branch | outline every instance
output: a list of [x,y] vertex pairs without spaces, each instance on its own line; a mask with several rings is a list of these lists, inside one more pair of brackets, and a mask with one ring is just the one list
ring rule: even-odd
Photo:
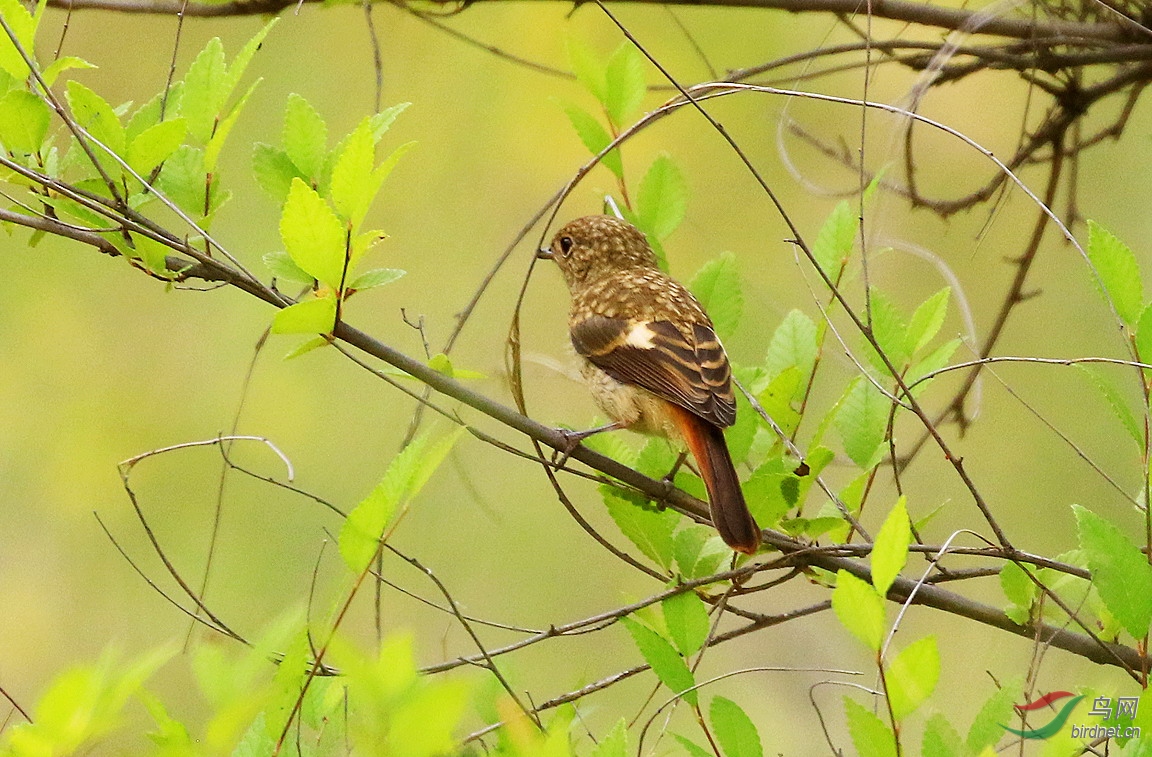
[[[864,15],[864,9],[870,6],[872,17],[951,30],[961,30],[1016,39],[1030,39],[1047,36],[1070,37],[1107,42],[1148,41],[1148,36],[1114,22],[1080,22],[994,16],[978,11],[936,6],[904,0],[874,0],[867,6],[856,0],[619,0],[633,3],[784,10],[794,13],[832,13],[854,17]],[[72,11],[91,9],[142,14],[177,15],[208,17],[258,15],[268,14],[320,0],[236,0],[221,3],[187,2],[180,0],[49,0],[49,6]],[[456,7],[457,3],[449,0],[432,0],[442,5]],[[406,4],[393,0],[385,0],[401,6]],[[472,0],[472,2],[492,2],[496,0]]]

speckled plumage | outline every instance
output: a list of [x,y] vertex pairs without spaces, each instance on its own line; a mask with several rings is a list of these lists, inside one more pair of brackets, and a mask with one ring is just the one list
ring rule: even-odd
[[644,433],[658,434],[687,445],[697,460],[709,492],[713,520],[726,542],[736,550],[752,554],[759,545],[760,532],[747,510],[721,429],[735,422],[735,406],[729,361],[708,317],[698,301],[686,288],[659,269],[656,257],[642,233],[632,225],[609,216],[589,216],[572,221],[557,232],[546,255],[557,263],[571,291],[570,332],[574,348],[586,360],[581,374],[599,407],[618,424]]

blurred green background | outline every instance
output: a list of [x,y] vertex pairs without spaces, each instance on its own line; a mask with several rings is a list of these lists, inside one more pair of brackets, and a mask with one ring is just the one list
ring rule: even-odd
[[[294,461],[298,485],[348,509],[369,491],[399,447],[415,404],[328,349],[283,362],[295,339],[271,337],[244,392],[245,375],[272,309],[236,291],[168,291],[119,262],[51,239],[29,249],[25,232],[0,238],[0,677],[0,685],[27,707],[60,670],[114,647],[131,654],[186,636],[190,623],[136,576],[95,522],[98,515],[146,573],[171,590],[119,483],[116,462],[148,450],[230,431],[243,401],[238,430],[270,438]],[[347,320],[410,354],[421,354],[420,337],[400,316],[423,316],[434,351],[450,333],[456,315],[517,231],[587,158],[557,101],[594,105],[574,81],[533,71],[456,40],[397,8],[382,4],[373,11],[383,59],[383,105],[411,101],[384,144],[419,140],[388,181],[368,223],[390,233],[373,263],[407,269],[404,280],[352,301]],[[538,467],[466,437],[418,500],[395,540],[442,578],[466,613],[534,629],[572,621],[653,593],[661,587],[610,558],[566,515]],[[825,296],[785,240],[790,233],[733,154],[699,116],[685,109],[629,142],[623,157],[633,183],[655,156],[667,151],[683,168],[691,189],[686,223],[665,243],[674,274],[685,279],[722,250],[737,253],[746,297],[744,322],[727,347],[738,364],[758,363],[771,330],[792,307],[817,318]],[[263,253],[280,248],[276,207],[250,177],[250,143],[278,141],[285,97],[299,92],[327,119],[333,141],[375,108],[372,52],[361,8],[308,6],[284,14],[248,71],[263,81],[234,131],[221,174],[235,196],[213,225],[213,233],[254,270]],[[305,499],[234,474],[227,481],[208,602],[232,627],[251,636],[288,609],[304,607],[315,570],[321,597],[338,597],[347,578],[329,539],[340,523],[329,511]],[[1069,504],[1078,502],[1137,529],[1133,510],[993,377],[986,378],[979,420],[964,438],[945,430],[1008,532],[1024,550],[1054,555],[1077,546]],[[770,180],[800,230],[810,239],[854,176],[787,135],[782,140],[804,183],[785,171],[777,134],[784,117],[857,150],[862,114],[848,107],[752,95],[709,105]],[[942,220],[883,195],[869,220],[876,239],[925,246],[956,271],[980,336],[986,332],[1014,271],[1005,259],[1021,251],[1036,210],[1021,194],[1011,192],[1001,204]],[[1122,355],[1117,331],[1078,254],[1049,235],[1030,284],[1043,295],[1020,306],[1000,345],[1002,355]],[[177,27],[172,18],[79,11],[70,20],[63,50],[100,66],[75,76],[114,103],[148,99],[165,81]],[[216,506],[220,455],[206,447],[142,462],[132,480],[159,539],[186,577],[202,575]],[[996,374],[1129,489],[1139,482],[1139,464],[1106,404],[1074,368],[1003,366]],[[622,36],[596,8],[546,3],[482,3],[442,22],[517,55],[565,69],[565,35],[586,40],[607,55]],[[567,297],[557,272],[543,267],[531,280],[524,311],[525,382],[530,412],[543,422],[587,426],[595,412],[585,393],[553,367],[571,365],[565,327]],[[744,10],[682,8],[675,14],[719,72],[853,38],[829,19]],[[1034,653],[1029,642],[920,608],[908,618],[909,638],[932,631],[942,638],[943,676],[933,705],[964,724],[992,688],[985,671],[1023,675]],[[1079,210],[1111,228],[1145,259],[1152,217],[1136,210],[1148,204],[1148,112],[1137,110],[1125,137],[1090,151],[1080,167]],[[706,655],[703,675],[754,665],[871,669],[863,649],[827,613],[748,636]],[[541,702],[640,661],[623,628],[535,646],[508,660],[514,682]],[[792,672],[743,675],[716,688],[754,714],[769,753],[802,753],[822,741],[808,691],[824,674]],[[923,109],[1001,154],[1011,153],[1020,135],[1026,91],[1014,75],[992,73],[931,93]],[[512,309],[541,228],[511,257],[464,331],[453,360],[488,377],[475,386],[510,404],[503,358]],[[958,527],[989,531],[939,454],[929,448],[904,480],[914,519],[944,504],[924,536],[938,544]],[[669,11],[655,7],[619,7],[620,18],[682,82],[705,80],[709,71]],[[953,197],[970,191],[991,176],[992,166],[948,137],[921,132],[920,176],[929,191]],[[415,627],[421,663],[475,651],[450,617],[385,589],[385,628]],[[873,259],[872,280],[910,308],[944,285],[933,264],[894,250]],[[178,72],[213,35],[233,54],[265,22],[260,18],[187,19],[179,45]],[[644,675],[585,700],[581,710],[594,728],[634,714],[654,683]],[[1053,689],[1092,684],[1118,695],[1132,687],[1118,674],[1052,651],[1045,679]],[[154,686],[178,713],[194,721],[204,706],[178,660],[164,668]],[[559,214],[561,220],[596,211],[615,182],[601,167],[581,185]],[[894,119],[872,112],[866,142],[871,169],[893,164]],[[817,390],[814,411],[824,414],[855,369],[835,347]],[[753,602],[758,611],[779,612],[820,600],[825,590],[794,582]],[[907,72],[882,67],[870,84],[872,99],[897,102],[915,81]],[[592,486],[574,482],[570,489],[582,513],[622,545]],[[851,71],[804,84],[818,91],[859,97],[862,73]],[[440,599],[416,571],[394,560],[384,566],[390,578],[424,596]],[[266,473],[281,475],[280,462],[258,445],[244,445],[237,458]],[[39,44],[52,50],[66,16],[49,10]],[[362,600],[349,627],[369,639],[372,609]],[[994,579],[966,590],[992,605],[1003,603]],[[526,443],[463,408],[462,414],[508,442]],[[821,688],[815,699],[839,717],[839,690]],[[893,500],[884,476],[873,522]],[[962,324],[953,306],[942,336],[961,335]],[[941,381],[925,399],[938,404],[955,381]],[[907,442],[920,432],[908,421],[897,432]],[[493,647],[518,635],[487,631]],[[194,643],[227,643],[194,630]],[[669,96],[654,91],[645,110]],[[665,84],[650,66],[649,84]]]

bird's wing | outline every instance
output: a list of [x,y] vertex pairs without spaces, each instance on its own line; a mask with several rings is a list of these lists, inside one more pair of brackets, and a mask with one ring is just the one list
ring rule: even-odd
[[735,403],[732,389],[730,364],[721,344],[710,325],[693,322],[689,334],[682,332],[673,322],[666,320],[641,321],[592,315],[571,326],[571,340],[577,352],[618,381],[639,386],[721,427],[731,426],[735,419]]

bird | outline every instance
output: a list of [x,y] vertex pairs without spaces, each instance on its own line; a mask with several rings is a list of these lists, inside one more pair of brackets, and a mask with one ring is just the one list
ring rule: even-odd
[[666,438],[692,454],[708,494],[711,519],[722,540],[734,551],[753,555],[761,544],[761,532],[746,504],[722,430],[735,422],[736,410],[729,359],[704,308],[688,289],[660,269],[656,256],[643,233],[632,224],[608,215],[590,215],[570,221],[556,233],[549,247],[538,250],[538,258],[555,261],[572,295],[569,323],[571,343],[582,360],[580,374],[596,403],[613,423],[581,434],[576,439],[604,430],[624,428]]

